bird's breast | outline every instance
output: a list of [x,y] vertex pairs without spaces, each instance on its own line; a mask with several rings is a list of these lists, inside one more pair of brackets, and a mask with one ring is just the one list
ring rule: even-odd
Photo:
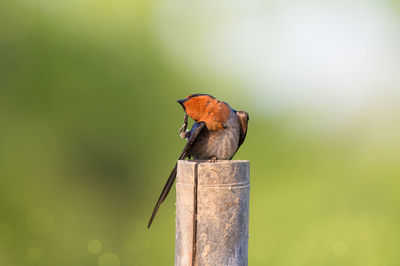
[[239,139],[240,131],[240,124],[236,115],[235,115],[233,111],[229,118],[225,123],[226,127],[220,130],[211,131],[206,128],[202,130],[202,131],[197,138],[189,154],[195,159],[203,160],[210,159],[214,157],[221,160],[231,159],[235,153],[238,148]]

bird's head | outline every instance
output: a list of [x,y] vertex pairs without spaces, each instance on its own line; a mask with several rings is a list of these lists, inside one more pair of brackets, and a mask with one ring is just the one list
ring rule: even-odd
[[176,101],[180,104],[181,104],[184,109],[184,110],[193,120],[197,121],[202,120],[208,105],[218,101],[213,96],[206,94],[192,94],[187,97],[183,99],[179,100]]

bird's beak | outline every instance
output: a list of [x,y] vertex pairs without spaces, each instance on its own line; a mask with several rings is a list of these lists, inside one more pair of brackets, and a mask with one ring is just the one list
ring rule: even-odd
[[181,99],[176,101],[184,107],[183,103],[187,101],[187,99]]

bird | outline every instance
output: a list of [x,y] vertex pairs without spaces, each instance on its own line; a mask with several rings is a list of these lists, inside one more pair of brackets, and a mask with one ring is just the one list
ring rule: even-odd
[[[249,116],[246,111],[237,111],[229,106],[226,102],[223,102],[208,94],[192,94],[185,98],[176,101],[183,107],[185,114],[184,123],[179,132],[182,139],[188,139],[178,159],[210,160],[210,162],[214,162],[218,160],[231,160],[246,138]],[[149,229],[161,204],[165,200],[175,180],[177,171],[177,163],[176,163],[158,199],[148,223]],[[188,116],[194,120],[194,124],[190,130],[186,132]]]

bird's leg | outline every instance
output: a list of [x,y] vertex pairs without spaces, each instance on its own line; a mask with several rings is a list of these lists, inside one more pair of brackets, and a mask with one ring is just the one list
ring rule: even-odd
[[181,138],[184,139],[189,139],[191,134],[191,132],[189,131],[185,131],[187,132],[182,132],[180,135]]
[[217,157],[215,156],[214,156],[208,161],[211,163],[215,163],[217,161]]
[[185,114],[184,123],[180,129],[179,130],[179,134],[183,140],[184,139],[189,138],[190,134],[190,132],[186,132],[186,131],[188,124],[188,116],[189,115]]
[[184,119],[184,124],[182,126],[179,131],[179,133],[185,132],[187,128],[188,124],[188,116],[186,113]]

